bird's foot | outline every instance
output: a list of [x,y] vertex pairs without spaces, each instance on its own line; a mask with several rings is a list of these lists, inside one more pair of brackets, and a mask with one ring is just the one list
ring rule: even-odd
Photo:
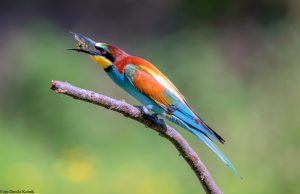
[[158,114],[156,113],[151,114],[148,108],[149,107],[143,106],[134,106],[139,109],[140,109],[143,114],[143,117],[147,119],[152,121],[152,122],[165,128],[166,128],[166,124],[164,120],[159,118],[158,119]]
[[137,108],[142,112],[144,117],[153,121],[158,120],[158,116],[157,118],[158,114],[157,113],[151,114],[149,110],[146,106],[134,106]]
[[158,119],[154,122],[157,124],[161,126],[161,128],[162,126],[164,130],[165,128],[166,130],[167,126],[164,120],[162,119]]
[[149,109],[145,106],[141,106],[135,105],[133,106],[137,108],[144,114],[150,114],[150,113]]

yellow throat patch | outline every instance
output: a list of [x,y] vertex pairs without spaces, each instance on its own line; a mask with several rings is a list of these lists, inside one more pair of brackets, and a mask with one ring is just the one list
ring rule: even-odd
[[100,56],[97,56],[93,55],[95,56],[91,56],[92,60],[96,62],[98,65],[105,69],[110,66],[112,65],[111,61],[110,61],[104,57]]

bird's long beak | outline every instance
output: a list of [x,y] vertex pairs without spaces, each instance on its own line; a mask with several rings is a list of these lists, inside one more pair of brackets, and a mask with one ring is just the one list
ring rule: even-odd
[[95,50],[95,46],[96,42],[90,38],[87,37],[77,33],[71,32],[70,32],[74,37],[77,41],[77,43],[76,48],[69,48],[66,50],[72,50],[85,53],[94,56],[99,54],[99,51]]

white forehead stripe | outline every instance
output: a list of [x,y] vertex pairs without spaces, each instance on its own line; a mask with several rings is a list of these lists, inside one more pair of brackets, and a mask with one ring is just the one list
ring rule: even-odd
[[102,47],[103,44],[101,43],[95,43],[95,47]]

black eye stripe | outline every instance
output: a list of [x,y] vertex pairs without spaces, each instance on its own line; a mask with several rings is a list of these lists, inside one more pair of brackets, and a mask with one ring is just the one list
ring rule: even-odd
[[103,56],[109,60],[113,63],[115,59],[114,58],[109,52],[107,52],[103,55],[101,56]]
[[95,46],[95,48],[101,52],[105,51],[104,50],[103,48]]
[[113,56],[106,50],[100,47],[95,47],[96,49],[100,51],[101,56],[102,56],[109,60],[113,63],[115,60]]

